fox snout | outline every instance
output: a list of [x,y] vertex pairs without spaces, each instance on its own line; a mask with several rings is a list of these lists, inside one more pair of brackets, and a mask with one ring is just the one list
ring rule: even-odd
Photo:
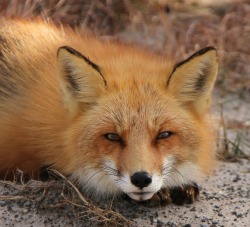
[[132,184],[140,189],[144,189],[142,188],[146,187],[152,183],[152,178],[148,173],[144,171],[139,171],[141,172],[135,172],[130,178]]

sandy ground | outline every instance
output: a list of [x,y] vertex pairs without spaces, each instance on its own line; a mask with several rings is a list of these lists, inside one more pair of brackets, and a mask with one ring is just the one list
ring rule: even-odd
[[[243,160],[235,163],[221,162],[213,177],[210,177],[203,182],[201,189],[201,193],[199,201],[194,204],[182,206],[178,206],[170,204],[165,207],[148,208],[141,205],[135,204],[131,205],[129,202],[125,201],[114,203],[113,206],[126,217],[133,221],[134,226],[190,226],[228,226],[250,227],[250,168],[249,161]],[[88,218],[81,217],[81,213],[76,209],[71,206],[67,205],[59,207],[53,207],[51,203],[56,203],[56,196],[60,197],[58,192],[53,194],[53,199],[46,201],[42,205],[37,201],[34,202],[27,200],[0,201],[0,226],[40,226],[89,226]],[[4,191],[4,186],[0,184],[0,191]]]

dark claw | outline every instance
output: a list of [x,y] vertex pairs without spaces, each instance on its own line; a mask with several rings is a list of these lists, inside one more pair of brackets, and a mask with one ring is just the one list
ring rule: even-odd
[[187,186],[173,188],[169,190],[170,195],[172,202],[173,203],[178,205],[189,204],[193,203],[194,202],[198,199],[199,195],[199,189],[197,184],[195,183],[191,184],[193,185],[185,185]]

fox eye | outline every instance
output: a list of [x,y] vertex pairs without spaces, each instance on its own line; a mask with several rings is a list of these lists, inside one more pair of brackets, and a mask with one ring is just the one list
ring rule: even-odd
[[156,139],[158,140],[159,139],[166,139],[170,137],[173,133],[174,132],[168,131],[163,131],[165,132],[161,132],[158,134]]
[[104,135],[107,140],[116,142],[120,142],[121,140],[121,138],[118,134],[114,133],[108,133]]

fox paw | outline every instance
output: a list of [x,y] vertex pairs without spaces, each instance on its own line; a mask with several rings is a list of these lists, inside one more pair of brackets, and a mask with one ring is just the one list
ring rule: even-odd
[[170,189],[163,189],[158,192],[150,199],[146,201],[140,202],[150,207],[161,206],[163,206],[172,203],[179,205],[187,204],[191,204],[198,200],[199,196],[199,189],[197,184],[193,183],[192,185],[188,185],[181,187],[177,187]]
[[178,187],[170,189],[169,192],[171,199],[172,203],[179,205],[188,204],[190,204],[196,201],[199,197],[199,189],[197,184],[195,183],[191,184],[193,185],[187,185],[182,187]]

